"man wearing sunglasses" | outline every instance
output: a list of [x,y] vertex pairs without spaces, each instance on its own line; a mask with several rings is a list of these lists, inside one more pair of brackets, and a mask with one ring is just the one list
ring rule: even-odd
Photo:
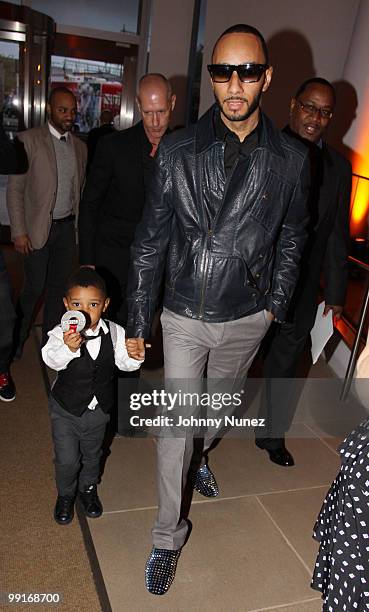
[[266,380],[266,393],[261,409],[269,424],[268,438],[263,430],[257,432],[256,445],[267,451],[271,461],[283,466],[294,466],[293,456],[285,447],[285,434],[289,428],[295,412],[298,394],[298,386],[291,383],[296,374],[300,360],[316,317],[320,280],[323,273],[325,307],[323,316],[333,316],[339,320],[344,306],[348,272],[349,214],[351,187],[351,165],[344,157],[323,141],[324,132],[329,126],[335,107],[335,91],[331,83],[317,76],[306,81],[300,87],[291,101],[289,126],[285,129],[286,133],[304,141],[309,149],[311,165],[311,186],[308,204],[310,214],[309,237],[304,250],[299,279],[291,304],[286,323],[273,330],[264,363],[264,376]]
[[[127,332],[129,355],[144,355],[144,340],[148,335],[162,276],[165,268],[165,293],[162,320],[166,379],[180,379],[185,387],[191,381],[201,381],[206,366],[208,380],[243,382],[255,354],[273,318],[283,322],[297,280],[299,260],[305,238],[306,203],[309,179],[309,167],[306,149],[302,144],[279,132],[260,109],[261,96],[270,86],[272,70],[268,63],[266,44],[260,32],[251,26],[240,24],[227,29],[217,41],[208,67],[216,102],[195,125],[167,137],[161,143],[156,161],[156,168],[148,195],[148,202],[131,251],[131,271],[128,291],[129,313]],[[182,494],[189,485],[207,498],[220,494],[215,478],[208,465],[207,452],[216,433],[208,434],[204,441],[202,458],[191,480],[194,441],[190,430],[182,437],[161,437],[157,440],[159,509],[153,532],[154,547],[146,565],[146,586],[152,594],[165,594],[173,581],[180,552],[189,532]]]

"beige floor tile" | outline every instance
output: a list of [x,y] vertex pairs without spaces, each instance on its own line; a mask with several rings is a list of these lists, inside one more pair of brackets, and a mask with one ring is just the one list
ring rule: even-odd
[[329,379],[312,379],[310,378],[304,381],[298,381],[304,384],[297,409],[295,419],[301,422],[301,420],[310,424],[317,424],[324,423],[329,421],[337,423],[337,427],[332,429],[332,434],[342,430],[340,423],[350,422],[349,429],[351,430],[367,416],[367,412],[357,399],[351,394],[345,402],[341,401],[340,397],[342,389],[342,380],[337,378]]
[[[210,454],[210,464],[216,475],[221,491],[221,497],[228,497],[255,494],[274,491],[282,491],[329,484],[338,472],[339,458],[319,440],[305,438],[289,440],[288,445],[296,460],[296,465],[292,468],[283,468],[270,462],[267,453],[256,448],[253,441],[240,439],[224,439]],[[119,437],[114,439],[99,489],[105,510],[109,512],[137,508],[151,507],[157,505],[156,488],[156,455],[155,444],[152,438],[135,439]],[[197,492],[194,497],[194,501],[204,500]]]
[[312,536],[312,532],[316,519],[328,490],[328,486],[319,488],[290,492],[263,495],[259,496],[259,500],[266,509],[291,544],[309,567],[313,569],[318,549],[318,543],[313,540]]
[[318,437],[338,454],[338,448],[347,435],[352,431],[352,423],[347,421],[342,421],[338,423],[337,421],[326,421],[328,422],[312,423],[306,424],[307,428],[311,429],[317,437]]
[[[210,465],[216,476],[223,497],[305,488],[329,484],[336,475],[339,464],[338,456],[317,439],[308,438],[288,440],[288,447],[294,456],[296,465],[288,468],[279,466],[271,462],[266,452],[257,448],[252,440],[234,439],[223,439],[210,455]],[[199,499],[198,493],[195,499]]]
[[254,497],[235,500],[193,505],[190,517],[194,525],[191,537],[183,552],[179,562],[176,579],[168,594],[160,599],[147,593],[144,586],[144,563],[151,546],[150,535],[154,512],[150,510],[106,515],[97,521],[89,521],[90,526],[112,607],[113,612],[160,610],[187,612],[203,611],[220,612],[228,611],[242,612],[311,599],[310,578],[306,569],[286,543],[281,535]]
[[[322,612],[322,604],[321,599],[317,599],[309,602],[297,602],[289,606],[285,607],[285,606],[281,607],[268,609],[267,612]],[[257,611],[260,612],[262,611]]]
[[105,511],[115,511],[134,508],[151,507],[157,505],[156,490],[156,452],[154,440],[150,438],[140,438],[116,437],[111,447],[111,453],[107,460],[99,491]]

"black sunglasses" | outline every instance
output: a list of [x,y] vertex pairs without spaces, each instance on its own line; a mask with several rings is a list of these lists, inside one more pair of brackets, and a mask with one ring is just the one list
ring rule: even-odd
[[258,82],[265,71],[269,68],[268,64],[245,63],[247,64],[234,65],[226,64],[209,64],[207,67],[213,82],[220,83],[225,83],[230,80],[234,71],[236,71],[241,82],[248,83]]

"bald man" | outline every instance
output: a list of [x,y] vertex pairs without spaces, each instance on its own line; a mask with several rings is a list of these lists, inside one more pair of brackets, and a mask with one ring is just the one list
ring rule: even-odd
[[136,227],[141,219],[144,203],[145,186],[152,169],[154,155],[162,137],[167,132],[176,97],[173,93],[169,82],[162,74],[146,74],[139,82],[136,100],[142,119],[139,123],[129,129],[106,136],[98,144],[87,182],[80,208],[79,227],[80,263],[97,267],[107,281],[112,302],[110,317],[125,327],[127,318],[126,295],[126,288],[130,248],[134,238]]

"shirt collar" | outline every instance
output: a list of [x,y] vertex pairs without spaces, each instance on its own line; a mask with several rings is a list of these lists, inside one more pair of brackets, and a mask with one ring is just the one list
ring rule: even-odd
[[48,122],[48,127],[51,134],[53,136],[59,140],[63,137],[67,140],[68,140],[69,132],[65,132],[64,134],[60,134],[51,124],[52,123]]
[[215,113],[214,120],[214,124],[216,136],[218,140],[226,141],[230,140],[236,142],[242,146],[248,139],[252,140],[255,139],[256,143],[260,140],[261,130],[261,123],[260,119],[254,130],[248,134],[242,143],[239,139],[237,134],[228,128],[224,122],[222,121],[220,112],[219,111]]
[[106,335],[109,331],[107,325],[103,319],[100,319],[95,329],[96,330],[87,329],[85,333],[86,336],[98,336],[101,329]]

